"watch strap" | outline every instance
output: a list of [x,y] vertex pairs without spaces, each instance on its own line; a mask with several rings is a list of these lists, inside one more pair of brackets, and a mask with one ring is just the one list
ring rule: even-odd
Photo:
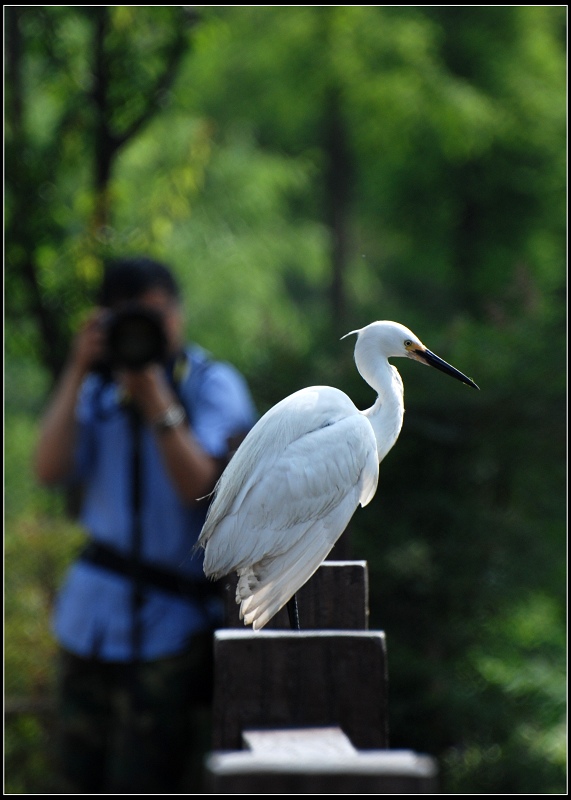
[[158,417],[153,424],[154,429],[160,432],[164,432],[181,424],[186,420],[186,413],[181,405],[173,403],[173,404],[169,406],[163,414]]

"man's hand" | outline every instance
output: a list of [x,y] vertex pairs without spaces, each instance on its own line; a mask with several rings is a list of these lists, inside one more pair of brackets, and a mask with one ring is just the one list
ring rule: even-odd
[[107,312],[101,309],[95,309],[90,314],[79,330],[72,344],[69,360],[71,366],[83,376],[99,361],[103,359],[105,348],[105,333],[103,321]]
[[129,399],[134,402],[147,422],[152,424],[163,415],[172,404],[178,402],[174,393],[167,381],[164,370],[161,366],[154,364],[140,370],[121,370],[118,374],[118,381]]

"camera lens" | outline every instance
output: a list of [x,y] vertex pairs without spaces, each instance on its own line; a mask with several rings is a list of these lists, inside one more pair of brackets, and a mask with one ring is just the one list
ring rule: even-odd
[[108,324],[107,339],[108,360],[113,366],[134,369],[140,369],[152,363],[160,363],[166,360],[168,345],[167,339],[161,317],[155,312],[145,307],[135,306],[121,311],[112,316]]

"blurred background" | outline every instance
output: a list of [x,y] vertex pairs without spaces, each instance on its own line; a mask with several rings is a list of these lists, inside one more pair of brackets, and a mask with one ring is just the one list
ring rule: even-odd
[[339,336],[376,319],[394,319],[410,327],[431,349],[476,380],[480,393],[401,360],[407,410],[400,440],[383,463],[376,499],[353,518],[345,553],[370,565],[370,627],[387,632],[391,746],[433,754],[440,762],[442,793],[566,793],[566,6],[5,6],[5,790],[9,793],[58,793],[53,757],[53,642],[49,628],[50,607],[64,570],[83,540],[64,495],[37,488],[29,469],[38,420],[73,333],[90,305],[105,255],[148,254],[171,264],[185,291],[191,338],[239,367],[250,382],[260,413],[288,393],[318,382],[344,389],[362,409],[374,398],[353,367],[353,342]]

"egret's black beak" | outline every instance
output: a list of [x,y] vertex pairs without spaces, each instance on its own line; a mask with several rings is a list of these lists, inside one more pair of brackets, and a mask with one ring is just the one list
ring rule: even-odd
[[479,389],[476,383],[458,370],[427,349],[415,349],[415,355],[417,359],[449,375],[474,388]]

